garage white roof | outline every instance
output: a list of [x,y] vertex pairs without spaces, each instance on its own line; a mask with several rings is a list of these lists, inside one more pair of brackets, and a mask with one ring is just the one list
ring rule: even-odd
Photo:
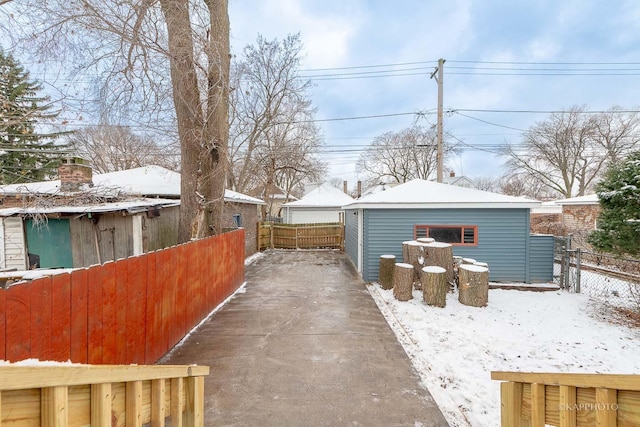
[[494,193],[424,180],[416,179],[386,190],[369,195],[357,200],[350,204],[343,205],[343,209],[431,209],[454,208],[460,209],[483,208],[532,208],[540,206],[540,201]]
[[322,184],[299,200],[283,204],[283,207],[309,208],[316,207],[320,208],[329,207],[339,208],[344,205],[353,202],[354,199],[340,190],[327,184]]

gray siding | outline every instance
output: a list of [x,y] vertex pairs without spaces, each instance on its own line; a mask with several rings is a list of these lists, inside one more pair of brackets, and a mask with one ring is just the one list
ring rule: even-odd
[[351,260],[352,260],[353,264],[357,266],[358,258],[358,218],[356,210],[345,210],[345,251]]
[[553,265],[554,237],[551,235],[530,235],[530,281],[533,283],[544,283],[552,281],[553,277]]
[[379,255],[392,254],[401,260],[402,242],[413,239],[414,225],[418,224],[437,225],[476,225],[478,229],[478,246],[469,247],[453,246],[454,255],[472,258],[489,264],[491,281],[506,281],[528,282],[529,218],[529,209],[364,209],[364,239],[363,280],[374,281],[378,279],[379,267]]

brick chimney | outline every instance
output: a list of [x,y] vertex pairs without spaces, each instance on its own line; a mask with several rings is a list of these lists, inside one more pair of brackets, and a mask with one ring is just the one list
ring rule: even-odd
[[87,184],[93,187],[92,176],[92,169],[89,165],[82,164],[82,159],[70,158],[65,160],[63,164],[59,166],[58,171],[61,183],[60,190],[64,192],[68,192],[79,191],[82,185]]
[[456,176],[455,171],[450,171],[450,177],[452,178]]
[[344,180],[343,183],[343,192],[346,194],[348,194],[348,181]]

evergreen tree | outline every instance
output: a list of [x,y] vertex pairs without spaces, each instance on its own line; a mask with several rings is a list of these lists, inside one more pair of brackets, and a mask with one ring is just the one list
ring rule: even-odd
[[36,129],[36,124],[56,118],[59,112],[52,112],[49,97],[38,95],[42,88],[39,83],[29,78],[29,74],[12,56],[0,50],[0,184],[5,184],[43,180],[55,174],[59,161],[60,155],[53,152],[58,148],[53,142],[60,133],[39,133]]
[[604,180],[598,184],[597,189],[600,205],[600,212],[598,220],[598,229],[589,235],[589,241],[596,249],[618,255],[628,255],[635,256],[640,255],[640,152],[635,152],[622,162],[618,164],[612,164],[608,171]]

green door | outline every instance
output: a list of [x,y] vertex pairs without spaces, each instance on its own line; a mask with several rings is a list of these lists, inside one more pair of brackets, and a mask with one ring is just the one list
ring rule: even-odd
[[49,219],[46,224],[34,225],[31,219],[25,222],[28,252],[31,260],[30,264],[32,264],[34,259],[39,259],[38,268],[69,268],[73,267],[73,263],[70,233],[70,225],[68,219]]

